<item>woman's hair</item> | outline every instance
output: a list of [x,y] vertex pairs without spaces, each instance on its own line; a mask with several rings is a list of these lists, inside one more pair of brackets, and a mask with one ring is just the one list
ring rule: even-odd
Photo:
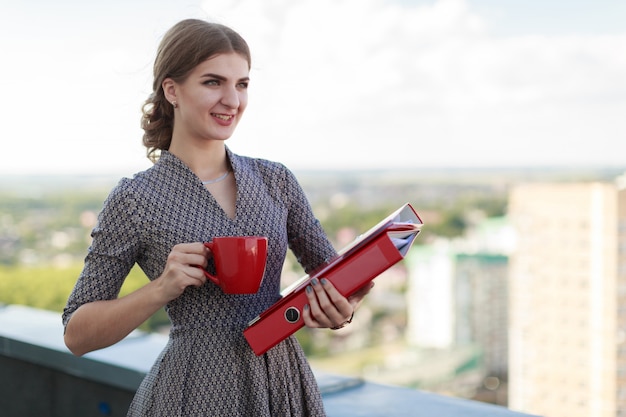
[[247,60],[249,69],[251,65],[251,57],[248,45],[242,37],[233,30],[223,25],[195,19],[187,19],[176,24],[165,34],[158,48],[153,70],[153,91],[142,107],[141,127],[144,129],[143,144],[147,147],[147,157],[154,162],[158,159],[161,150],[168,150],[172,139],[174,111],[172,105],[166,100],[162,86],[163,79],[170,78],[178,83],[182,83],[193,69],[202,62],[218,54],[231,53],[238,53]]

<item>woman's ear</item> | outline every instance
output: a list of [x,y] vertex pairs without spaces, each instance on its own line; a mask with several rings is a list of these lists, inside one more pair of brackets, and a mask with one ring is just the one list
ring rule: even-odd
[[176,84],[171,78],[167,78],[162,81],[162,86],[164,93],[165,98],[171,103],[173,103],[177,102],[176,85]]

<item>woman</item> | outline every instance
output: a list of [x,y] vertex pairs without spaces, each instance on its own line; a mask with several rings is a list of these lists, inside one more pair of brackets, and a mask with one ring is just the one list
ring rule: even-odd
[[[77,356],[117,343],[164,305],[173,324],[168,344],[141,385],[131,405],[129,416],[324,416],[323,404],[314,377],[295,338],[291,337],[257,358],[241,334],[249,321],[278,300],[281,270],[288,246],[308,272],[336,254],[292,173],[279,163],[235,155],[224,144],[233,133],[246,107],[251,59],[246,41],[228,27],[197,20],[184,20],[170,29],[162,40],[155,60],[153,92],[145,104],[143,117],[144,143],[155,166],[128,179],[123,179],[108,197],[92,234],[93,240],[82,272],[64,310],[65,344]],[[260,235],[268,237],[268,256],[265,276],[259,292],[252,295],[228,295],[206,279],[200,267],[208,268],[212,254],[202,243],[224,235]],[[306,326],[316,328],[336,328],[348,322],[369,287],[347,300],[328,281],[319,280],[308,289],[309,305],[302,314]],[[151,280],[144,287],[124,297],[117,298],[122,282],[136,262]]]

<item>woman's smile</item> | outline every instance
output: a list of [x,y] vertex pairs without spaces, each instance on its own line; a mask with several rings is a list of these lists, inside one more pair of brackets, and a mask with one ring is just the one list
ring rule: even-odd
[[226,126],[231,124],[233,119],[234,119],[235,115],[222,114],[218,113],[211,113],[211,116],[215,118],[219,124]]

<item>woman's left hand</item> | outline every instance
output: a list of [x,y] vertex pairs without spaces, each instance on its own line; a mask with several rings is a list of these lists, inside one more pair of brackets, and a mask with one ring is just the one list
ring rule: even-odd
[[340,294],[336,289],[331,282],[323,278],[318,280],[314,278],[306,289],[306,293],[309,303],[304,309],[303,314],[303,319],[306,326],[312,328],[329,328],[338,329],[350,322],[356,309],[366,295],[374,285],[373,281],[366,285],[351,296],[347,298]]

